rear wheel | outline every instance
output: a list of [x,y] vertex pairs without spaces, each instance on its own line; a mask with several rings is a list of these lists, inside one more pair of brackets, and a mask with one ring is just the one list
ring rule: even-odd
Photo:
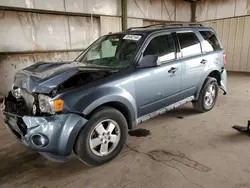
[[101,165],[111,160],[117,156],[121,151],[126,141],[128,128],[127,129],[127,124],[126,120],[122,114],[117,110],[113,108],[107,107],[102,107],[94,113],[86,124],[80,132],[77,139],[74,147],[74,151],[76,155],[80,158],[80,160],[89,165],[94,166]]
[[215,78],[208,77],[206,80],[204,85],[200,93],[198,100],[193,102],[193,105],[196,110],[200,112],[206,112],[211,110],[214,106],[217,100],[219,88],[217,81]]

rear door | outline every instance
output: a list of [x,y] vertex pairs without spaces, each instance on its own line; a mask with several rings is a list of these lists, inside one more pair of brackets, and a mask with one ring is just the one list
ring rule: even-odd
[[221,71],[221,80],[220,87],[226,94],[227,88],[226,89],[227,82],[227,75],[225,67],[226,61],[226,55],[224,50],[223,49],[222,45],[219,40],[215,33],[212,29],[200,29],[199,32],[202,38],[202,47],[204,56],[208,61],[209,62],[205,70],[209,72],[217,69],[220,73]]
[[182,99],[184,99],[191,96],[194,96],[201,81],[202,75],[204,71],[205,65],[208,61],[203,57],[201,48],[201,44],[199,39],[194,31],[190,30],[191,31],[181,31],[176,33],[178,42],[179,42],[179,48],[180,52],[178,56],[179,56],[179,60],[181,61],[182,70],[182,74],[181,91]]

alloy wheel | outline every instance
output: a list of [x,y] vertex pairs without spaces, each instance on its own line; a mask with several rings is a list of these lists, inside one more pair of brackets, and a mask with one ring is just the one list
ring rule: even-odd
[[90,135],[89,142],[90,148],[93,153],[98,156],[105,156],[110,154],[117,146],[120,140],[121,134],[120,129],[117,122],[113,120],[109,119],[106,119],[97,124],[92,131]]

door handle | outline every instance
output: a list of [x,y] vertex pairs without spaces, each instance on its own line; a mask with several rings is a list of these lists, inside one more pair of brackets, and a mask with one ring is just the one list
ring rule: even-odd
[[199,63],[204,64],[208,63],[207,62],[207,61],[208,60],[204,59]]
[[177,70],[178,72],[178,68],[172,67],[168,70],[168,73],[172,73],[172,74],[176,72]]

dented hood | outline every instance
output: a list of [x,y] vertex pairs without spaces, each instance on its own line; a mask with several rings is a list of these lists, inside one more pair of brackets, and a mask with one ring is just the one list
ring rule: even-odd
[[87,66],[83,63],[77,62],[39,62],[26,68],[20,71],[15,75],[14,82],[14,86],[26,89],[28,92],[45,93],[50,93],[53,89],[73,76],[80,72],[85,72],[110,71],[114,71],[114,69],[107,68],[101,67],[95,66],[97,67],[91,67]]

